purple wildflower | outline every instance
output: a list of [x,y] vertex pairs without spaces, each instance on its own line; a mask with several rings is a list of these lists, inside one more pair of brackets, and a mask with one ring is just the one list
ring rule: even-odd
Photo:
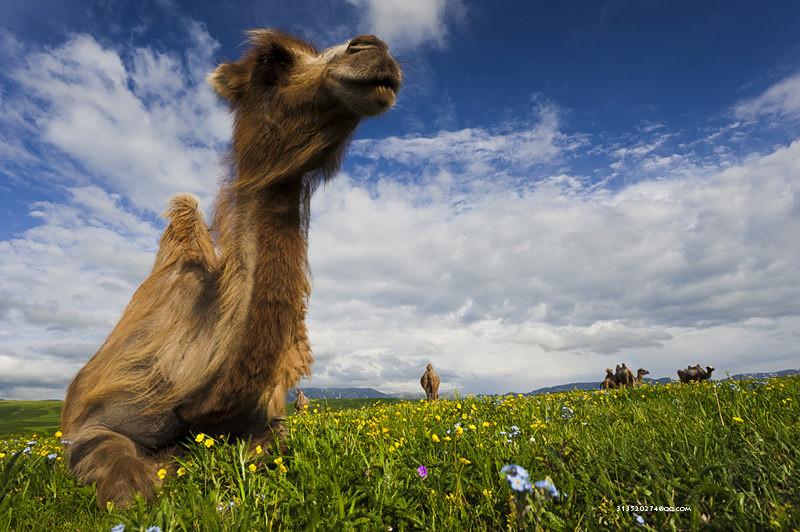
[[417,472],[420,477],[420,478],[425,479],[428,475],[428,471],[426,467],[427,466],[421,465],[417,468]]

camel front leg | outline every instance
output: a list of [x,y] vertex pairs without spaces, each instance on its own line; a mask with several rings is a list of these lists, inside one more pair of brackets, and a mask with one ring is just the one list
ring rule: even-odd
[[136,492],[149,500],[154,496],[156,488],[160,481],[157,475],[158,466],[155,457],[147,455],[144,449],[128,437],[103,426],[92,426],[79,430],[69,450],[69,467],[82,484],[96,483],[97,493],[97,505],[104,510],[108,501],[123,507],[132,503]]

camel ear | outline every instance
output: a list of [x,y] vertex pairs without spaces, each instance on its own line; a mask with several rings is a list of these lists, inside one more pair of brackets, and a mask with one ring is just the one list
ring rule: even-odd
[[243,95],[246,87],[250,79],[250,74],[247,68],[240,63],[222,63],[206,78],[208,82],[219,95],[232,103],[236,103]]

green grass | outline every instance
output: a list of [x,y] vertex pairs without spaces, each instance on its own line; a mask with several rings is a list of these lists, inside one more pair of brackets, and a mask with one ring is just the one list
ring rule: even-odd
[[[210,448],[190,440],[179,465],[182,475],[170,467],[158,498],[148,505],[141,501],[128,509],[97,510],[92,487],[78,487],[66,470],[54,437],[39,437],[29,454],[11,454],[24,448],[27,440],[15,437],[0,442],[0,530],[107,530],[122,522],[128,531],[158,525],[164,530],[403,530],[597,529],[688,530],[707,528],[722,530],[791,530],[800,524],[800,421],[797,402],[800,397],[800,376],[757,382],[659,386],[609,392],[569,392],[536,397],[466,398],[431,404],[405,401],[387,402],[344,410],[313,403],[308,414],[289,416],[289,454],[279,457],[273,449],[249,456],[241,445],[228,445],[216,438]],[[562,495],[554,500],[538,490],[518,496],[499,470],[509,462],[528,468],[532,481],[550,477]],[[617,509],[624,505],[688,507],[688,512],[637,510],[646,525],[636,527],[634,512]],[[428,467],[427,479],[417,474],[419,464]],[[514,424],[520,432],[511,437]]]
[[14,401],[0,400],[0,436],[24,433],[28,434],[38,432],[51,433],[58,429],[61,407],[61,401]]

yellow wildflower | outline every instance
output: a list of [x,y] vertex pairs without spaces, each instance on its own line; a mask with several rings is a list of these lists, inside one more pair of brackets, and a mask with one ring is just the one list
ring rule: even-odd
[[488,421],[484,421],[482,424],[483,427],[485,428],[490,426],[490,423]]
[[181,477],[185,475],[186,473],[186,469],[183,467],[179,467],[176,472],[178,477]]
[[60,430],[58,431],[56,431],[54,435],[56,439],[57,438],[61,438],[63,435],[63,434]]
[[200,443],[204,442],[203,441],[206,437],[204,433],[198,433],[195,438],[195,442]]
[[435,414],[435,420],[437,421],[441,421],[441,416],[437,414],[436,416]]
[[249,464],[248,468],[250,472],[255,472],[257,468],[255,464]]
[[437,434],[432,434],[431,438],[434,443],[439,443],[440,441],[440,439]]
[[446,441],[451,441],[452,438],[449,436],[445,436],[444,439]]
[[0,452],[0,459],[4,458],[6,455],[6,453]]
[[279,468],[280,473],[284,473],[285,474],[288,470],[286,466],[280,463]]
[[742,423],[745,421],[740,417],[736,416],[732,418],[733,420],[734,421],[738,423]]
[[263,453],[263,450],[261,446],[259,445],[257,445],[255,449],[256,454],[260,454],[259,455]]
[[483,496],[487,498],[491,498],[492,492],[492,490],[487,489],[483,489],[482,492]]
[[204,442],[205,447],[208,448],[212,447],[214,444],[214,440],[211,438],[207,438]]
[[471,430],[477,430],[477,428],[474,424],[470,424],[468,428]]
[[273,463],[277,465],[281,465],[283,462],[283,461],[282,457],[279,456],[273,460]]
[[158,470],[157,475],[159,479],[163,480],[167,475],[167,470],[163,468],[162,468]]
[[463,457],[460,457],[459,460],[462,464],[467,465],[471,464],[471,461]]
[[456,435],[460,436],[461,435],[465,432],[461,426],[457,426],[455,430]]

